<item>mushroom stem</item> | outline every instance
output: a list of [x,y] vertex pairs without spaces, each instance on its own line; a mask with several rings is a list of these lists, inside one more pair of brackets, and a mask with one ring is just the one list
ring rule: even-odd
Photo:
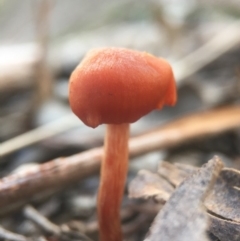
[[100,241],[122,241],[122,236],[120,214],[120,210],[126,179],[128,167],[128,154],[129,124],[122,124],[116,125],[112,124],[108,124],[105,138],[104,149],[104,155],[101,166],[101,177],[98,198],[98,215],[100,235]]

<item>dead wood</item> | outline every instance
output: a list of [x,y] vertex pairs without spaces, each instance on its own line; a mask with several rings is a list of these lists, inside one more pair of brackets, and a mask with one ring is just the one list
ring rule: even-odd
[[28,238],[22,235],[17,234],[9,231],[0,226],[0,239],[2,240],[17,241],[29,241]]
[[[180,118],[179,119],[152,131],[149,133],[133,139],[130,143],[130,154],[134,156],[135,155],[141,154],[161,148],[168,148],[193,139],[198,138],[205,137],[216,134],[239,127],[240,125],[240,105],[230,106],[222,108],[210,110],[208,111],[195,113],[191,115]],[[40,141],[53,136],[74,127],[78,126],[78,122],[76,118],[71,115],[62,118],[59,120],[33,130],[9,140],[1,144],[0,152],[0,156],[3,156],[19,149],[36,143]]]
[[41,228],[46,234],[51,235],[59,235],[61,231],[59,227],[53,223],[49,221],[46,217],[42,215],[35,209],[31,206],[29,205],[24,208],[23,213],[26,218],[30,220]]
[[23,213],[26,219],[30,220],[44,232],[44,238],[46,237],[47,240],[51,240],[68,241],[74,240],[83,241],[91,241],[91,239],[84,234],[79,231],[73,230],[69,227],[65,225],[58,226],[50,221],[44,216],[31,206],[30,207],[29,205],[24,208]]
[[[23,172],[10,175],[0,180],[0,206],[5,208],[0,211],[5,213],[12,204],[15,206],[43,195],[43,193],[49,193],[63,188],[70,184],[80,180],[85,177],[94,174],[99,170],[101,157],[102,157],[103,151],[102,147],[93,149],[65,158],[59,158],[37,166],[33,169],[27,170]],[[129,143],[130,155],[135,156],[143,154],[154,150],[172,147],[195,138],[205,137],[208,135],[213,135],[228,130],[239,127],[240,123],[240,106],[234,106],[191,115],[172,122],[153,131],[137,137],[131,138]],[[1,147],[4,149],[4,142]]]

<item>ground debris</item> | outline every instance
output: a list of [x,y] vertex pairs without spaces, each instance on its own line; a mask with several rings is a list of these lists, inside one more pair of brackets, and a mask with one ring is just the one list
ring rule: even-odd
[[165,200],[169,199],[170,195],[174,191],[174,187],[168,182],[160,176],[156,174],[154,174],[149,171],[145,170],[141,170],[138,174],[138,175],[132,182],[130,187],[129,188],[129,192],[130,198],[138,198],[142,197],[146,198],[153,197],[159,201],[161,201],[165,202]]
[[[145,191],[148,186],[151,191],[154,187],[154,192],[152,196],[166,202],[165,206],[161,209],[155,220],[150,233],[146,241],[159,240],[160,237],[164,237],[163,240],[209,240],[204,236],[207,228],[212,236],[222,241],[226,241],[230,240],[235,241],[240,240],[240,212],[238,203],[240,195],[239,185],[240,181],[240,172],[236,170],[228,168],[224,168],[220,159],[216,156],[200,169],[188,165],[176,164],[172,164],[164,162],[161,163],[158,172],[159,177],[157,180],[156,173],[153,174],[154,180],[165,181],[161,185],[157,183],[151,184],[151,173],[142,171],[138,175],[134,181],[130,184],[129,193],[130,197],[134,197],[135,183],[140,177],[142,181],[141,185],[143,192],[138,191],[137,198],[146,198],[146,192],[149,198],[151,197],[150,192]],[[171,185],[176,188],[175,191],[164,188],[167,186],[166,181]],[[204,210],[203,205],[207,211]],[[144,185],[144,179],[146,182]],[[170,198],[166,198],[168,195]]]
[[225,241],[239,241],[240,239],[240,223],[223,219],[212,215],[208,215],[210,216],[210,220],[209,224],[210,226],[209,228],[214,235],[220,239],[218,240]]
[[239,187],[240,172],[236,170],[228,168],[224,168],[226,169],[223,169],[212,190],[209,194],[205,202],[207,209],[216,215],[224,218],[225,219],[231,220],[239,223],[240,226],[240,208],[239,204],[240,196],[240,185]]
[[28,241],[28,239],[22,235],[17,234],[9,231],[0,226],[0,240],[18,241]]
[[23,210],[23,214],[27,220],[31,221],[33,223],[40,229],[43,236],[42,236],[35,238],[28,238],[16,240],[17,239],[12,239],[12,241],[26,241],[45,240],[49,240],[68,241],[73,241],[71,240],[80,241],[91,241],[91,239],[84,234],[77,230],[72,230],[68,225],[64,224],[60,226],[57,225],[53,223],[44,216],[33,207],[29,205],[27,205]]

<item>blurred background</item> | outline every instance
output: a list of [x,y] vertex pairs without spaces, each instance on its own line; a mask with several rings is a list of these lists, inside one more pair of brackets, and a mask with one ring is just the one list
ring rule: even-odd
[[[93,130],[87,127],[71,113],[68,102],[68,80],[72,71],[90,49],[105,46],[117,46],[146,51],[165,58],[172,63],[178,87],[178,104],[173,108],[165,108],[161,111],[155,111],[132,125],[131,135],[136,136],[179,118],[183,118],[201,111],[213,111],[220,107],[229,108],[236,107],[233,117],[239,118],[240,80],[240,0],[221,0],[217,1],[201,0],[124,0],[120,1],[100,0],[20,0],[0,0],[0,144],[0,178],[4,177],[21,168],[28,170],[29,166],[40,164],[61,156],[69,156],[103,144],[104,125]],[[206,162],[214,155],[218,154],[227,166],[240,168],[240,122],[228,128],[221,126],[220,119],[229,116],[223,111],[222,116],[213,118],[219,128],[219,134],[194,139],[190,142],[183,142],[170,148],[159,149],[137,158],[131,163],[129,181],[142,168],[155,170],[160,160],[166,160],[172,162],[181,162],[199,166]],[[76,226],[95,219],[95,197],[98,185],[98,178],[96,174],[54,195],[49,195],[42,200],[32,203],[46,216],[58,223],[71,222],[74,218]],[[41,232],[21,216],[21,208],[12,214],[1,219],[4,227],[15,232],[29,236]],[[152,219],[150,218],[140,233],[128,231],[128,240],[142,240]],[[85,232],[96,240],[95,234],[97,229],[94,225]]]

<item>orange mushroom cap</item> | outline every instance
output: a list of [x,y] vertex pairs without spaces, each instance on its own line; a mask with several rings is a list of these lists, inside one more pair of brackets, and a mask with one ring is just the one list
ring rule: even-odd
[[133,123],[148,113],[155,109],[160,109],[165,105],[174,105],[177,98],[174,76],[170,64],[164,59],[155,57],[145,52],[141,52],[122,48],[100,48],[91,50],[73,72],[70,78],[69,91],[69,99],[72,110],[86,125],[94,128],[101,124],[114,124]]

